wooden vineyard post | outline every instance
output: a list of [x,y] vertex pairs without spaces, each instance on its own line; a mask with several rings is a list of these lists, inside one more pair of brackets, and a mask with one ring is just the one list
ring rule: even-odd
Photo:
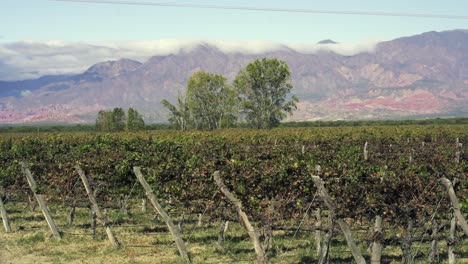
[[[315,239],[317,255],[319,256],[321,252],[321,232],[320,230],[316,230],[315,233]],[[322,224],[321,213],[321,212],[320,208],[317,208],[315,212],[315,216],[316,220],[315,227],[320,228]]]
[[411,252],[412,242],[413,240],[412,235],[414,223],[414,219],[410,218],[408,220],[408,225],[406,230],[405,231],[405,237],[403,238],[401,246],[402,250],[402,264],[409,264],[413,263],[413,258]]
[[[351,230],[348,224],[342,219],[337,219],[336,221],[340,227],[346,239],[348,245],[357,264],[366,264],[365,259],[359,251],[356,245],[352,236]],[[330,213],[333,217],[335,214],[336,207],[328,193],[321,178],[313,175],[312,179],[317,187],[319,195],[324,201],[329,210],[329,215]]]
[[372,248],[371,260],[371,264],[380,264],[381,262],[382,242],[383,235],[382,230],[382,216],[378,215],[375,220],[374,230]]
[[36,189],[37,191],[37,185],[30,171],[24,162],[20,162],[23,172],[27,179],[27,181],[33,193],[33,194],[36,199],[43,214],[50,229],[52,233],[55,238],[60,240],[61,236],[53,219],[46,204],[46,203],[41,194],[37,194]]
[[202,225],[202,220],[203,214],[201,213],[198,214],[197,227],[201,227]]
[[364,145],[363,151],[364,159],[365,160],[367,161],[368,159],[368,151],[367,146],[368,148],[368,142],[366,141]]
[[106,229],[106,233],[108,237],[109,240],[114,247],[119,248],[120,244],[112,232],[107,217],[100,209],[97,203],[93,192],[90,186],[88,179],[79,165],[76,165],[74,168],[76,169],[82,181],[86,191],[89,199],[92,204],[94,211]]
[[457,219],[459,224],[463,230],[466,236],[468,236],[468,226],[466,221],[463,215],[460,210],[460,207],[459,202],[454,190],[453,185],[449,180],[445,178],[438,179],[445,187],[449,195],[454,213]]
[[436,219],[432,219],[431,224],[432,222],[432,232],[431,236],[432,238],[429,256],[428,259],[428,263],[435,263],[436,259],[437,251],[437,241],[438,229],[438,225]]
[[142,205],[141,210],[144,214],[146,211],[147,203],[147,199],[145,198],[142,199]]
[[454,264],[456,263],[456,259],[454,251],[455,245],[455,237],[456,225],[456,221],[457,221],[455,216],[453,216],[450,223],[450,229],[449,240],[447,241],[448,247],[448,263],[450,264]]
[[6,233],[10,233],[11,232],[11,228],[8,217],[5,207],[3,203],[2,197],[0,197],[0,207],[1,215],[3,223],[5,230]]
[[321,251],[319,255],[319,259],[318,264],[324,264],[329,263],[329,257],[330,245],[333,234],[333,229],[334,221],[332,213],[329,213],[328,217],[329,223],[328,230],[324,237],[323,241],[323,245],[321,247]]
[[182,238],[179,230],[176,225],[174,225],[172,218],[167,214],[157,200],[151,188],[144,178],[141,172],[140,167],[133,167],[134,172],[137,178],[143,187],[145,191],[148,198],[153,206],[165,222],[175,242],[179,252],[185,264],[186,263],[191,263],[186,246]]
[[223,182],[220,177],[220,171],[215,171],[213,176],[215,181],[217,185],[221,191],[235,207],[240,217],[243,226],[246,230],[254,246],[254,249],[257,255],[257,263],[262,264],[267,263],[266,259],[265,252],[260,242],[259,233],[253,226],[250,222],[246,214],[243,210],[243,207],[240,201],[231,193],[227,187]]

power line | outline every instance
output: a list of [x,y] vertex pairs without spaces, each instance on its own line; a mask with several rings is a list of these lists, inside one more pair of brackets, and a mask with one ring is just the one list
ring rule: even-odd
[[345,15],[377,16],[396,17],[428,18],[435,19],[449,19],[468,20],[468,16],[435,14],[413,13],[383,12],[348,11],[340,10],[326,10],[304,9],[300,8],[296,9],[260,7],[236,6],[213,5],[197,4],[173,3],[149,2],[142,2],[102,0],[50,0],[48,1],[64,2],[87,3],[107,4],[118,5],[129,5],[152,6],[186,8],[210,9],[227,10],[255,11],[272,12],[301,13],[326,14]]

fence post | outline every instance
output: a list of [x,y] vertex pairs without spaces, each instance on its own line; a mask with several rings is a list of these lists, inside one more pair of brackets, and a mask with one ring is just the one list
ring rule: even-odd
[[215,171],[213,176],[215,181],[217,185],[221,191],[235,207],[239,215],[244,228],[245,228],[254,246],[254,249],[257,255],[257,263],[262,264],[268,263],[267,262],[264,250],[260,242],[259,233],[253,226],[250,222],[246,214],[243,210],[243,207],[240,201],[229,191],[227,187],[223,182],[220,177],[220,171]]
[[448,246],[448,263],[450,264],[454,264],[456,263],[456,259],[454,251],[455,247],[456,239],[455,241],[456,221],[457,221],[455,216],[453,214],[453,216],[451,219],[449,239],[447,242]]
[[438,225],[436,219],[432,219],[431,224],[432,222],[432,233],[431,235],[432,239],[431,243],[430,252],[428,259],[428,263],[435,263],[437,252],[437,241],[438,229]]
[[97,203],[93,192],[90,186],[88,179],[79,165],[76,165],[74,168],[76,169],[82,181],[86,191],[89,199],[92,204],[95,213],[105,227],[106,229],[106,233],[108,237],[109,240],[114,247],[119,248],[120,244],[112,232],[107,217],[100,209]]
[[1,215],[3,223],[5,230],[6,233],[10,233],[11,232],[11,228],[8,217],[6,210],[4,206],[2,197],[0,197],[0,207]]
[[371,260],[371,264],[380,264],[381,262],[382,241],[383,236],[382,229],[382,217],[378,214],[375,219],[374,232],[373,236],[372,251]]
[[368,142],[366,141],[364,145],[363,153],[364,155],[364,160],[366,160],[367,162],[368,158],[368,151],[367,146],[368,148]]
[[449,195],[454,213],[457,219],[459,224],[463,230],[466,236],[468,236],[468,226],[466,221],[463,215],[460,210],[460,207],[459,202],[454,190],[452,182],[446,178],[443,178],[439,179],[440,183],[444,185]]
[[[315,232],[315,236],[316,250],[318,256],[320,255],[321,251],[321,232],[320,230],[316,230]],[[316,220],[315,227],[320,228],[322,223],[321,215],[321,211],[320,208],[317,208],[315,212],[315,216]]]
[[153,206],[159,214],[163,219],[168,227],[169,230],[173,237],[180,254],[182,258],[185,263],[191,263],[186,246],[181,236],[179,229],[175,226],[171,217],[166,213],[162,207],[158,202],[151,188],[144,178],[141,172],[140,167],[133,167],[134,172],[137,178],[143,187],[145,191],[148,198]]
[[[357,264],[366,264],[365,259],[359,251],[356,245],[352,236],[351,230],[348,224],[342,219],[337,219],[336,221],[340,227],[346,239],[348,245]],[[317,187],[320,196],[324,201],[329,210],[329,212],[333,217],[335,214],[336,206],[329,195],[327,190],[326,190],[322,179],[318,176],[312,175],[312,179]]]
[[20,162],[23,172],[27,179],[27,181],[33,193],[33,194],[37,201],[43,214],[50,229],[51,230],[54,237],[59,240],[61,239],[61,236],[53,219],[49,211],[45,201],[42,196],[41,194],[37,194],[36,189],[37,191],[37,185],[30,171],[24,162]]

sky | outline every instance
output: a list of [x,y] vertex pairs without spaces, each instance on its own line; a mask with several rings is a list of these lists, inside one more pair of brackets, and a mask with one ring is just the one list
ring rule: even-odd
[[[282,44],[313,51],[315,43],[324,39],[332,39],[343,44],[343,50],[349,53],[371,50],[368,46],[379,41],[418,34],[429,31],[438,31],[468,28],[468,19],[454,19],[374,16],[331,14],[299,13],[234,10],[203,9],[172,7],[62,2],[43,0],[0,0],[0,80],[32,78],[38,75],[80,71],[101,60],[115,59],[124,55],[133,59],[144,60],[153,55],[175,52],[201,41],[207,41],[232,49],[249,48],[258,52]],[[363,12],[384,12],[463,16],[467,16],[468,1],[460,0],[291,0],[241,0],[237,1],[229,0],[165,0],[164,3],[173,3],[271,8],[325,10]],[[57,63],[57,68],[40,69],[39,66],[48,61],[49,64]],[[125,2],[161,2],[156,0],[125,0]]]

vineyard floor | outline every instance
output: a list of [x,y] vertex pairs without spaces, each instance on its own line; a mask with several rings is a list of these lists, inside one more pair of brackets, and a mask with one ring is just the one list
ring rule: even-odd
[[[181,263],[177,251],[163,222],[159,219],[154,220],[154,213],[150,210],[143,214],[135,200],[128,214],[116,209],[107,210],[116,237],[122,244],[122,249],[114,249],[107,240],[104,228],[98,224],[96,231],[96,239],[92,235],[90,211],[85,208],[77,208],[73,226],[67,223],[68,208],[60,204],[48,205],[63,237],[59,242],[53,238],[39,209],[32,211],[26,203],[7,203],[13,233],[0,232],[0,263],[73,263]],[[183,234],[194,263],[253,263],[255,255],[247,235],[238,223],[230,223],[224,244],[218,245],[219,222],[203,222],[201,227],[197,226],[197,215],[186,217]],[[275,231],[273,245],[269,252],[270,263],[317,263],[317,258],[313,232],[301,231],[294,235],[295,231]],[[352,257],[342,236],[337,234],[331,244],[330,263],[353,263]],[[383,263],[401,263],[401,251],[398,246],[386,246],[383,251]],[[413,246],[413,252],[416,256],[415,263],[427,263],[428,245],[415,242]],[[458,263],[468,263],[468,242],[462,239],[463,243],[457,246]],[[447,255],[445,242],[438,242],[440,263],[446,263]],[[358,237],[365,238],[368,234],[367,227],[353,227],[361,230],[355,232]],[[369,258],[366,245],[357,244],[365,257]],[[312,226],[306,221],[302,226]],[[292,228],[299,223],[289,223]]]

